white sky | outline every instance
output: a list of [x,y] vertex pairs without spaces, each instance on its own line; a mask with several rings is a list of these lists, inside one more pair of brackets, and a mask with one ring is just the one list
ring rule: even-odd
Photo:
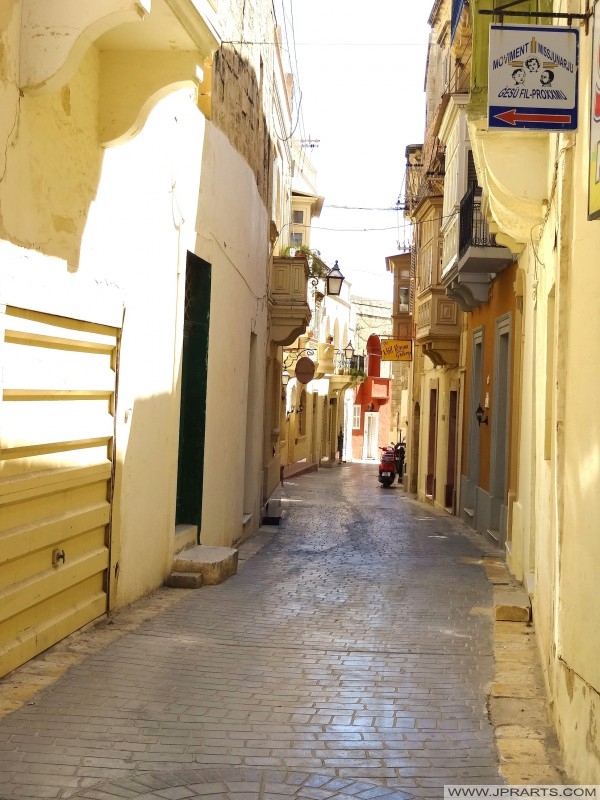
[[321,216],[313,220],[312,244],[331,267],[337,258],[342,273],[351,281],[353,294],[391,301],[391,278],[386,272],[385,257],[398,252],[397,242],[409,242],[410,234],[401,211],[340,210],[328,206],[393,209],[399,194],[403,200],[406,145],[423,141],[425,108],[424,79],[429,28],[427,21],[434,0],[371,0],[370,4],[353,0],[275,0],[283,42],[290,44],[290,63],[302,94],[297,139],[319,139],[319,147],[308,151],[317,171],[317,192],[326,198]]

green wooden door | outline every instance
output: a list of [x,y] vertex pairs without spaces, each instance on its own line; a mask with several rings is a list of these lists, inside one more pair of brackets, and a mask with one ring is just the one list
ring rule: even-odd
[[176,524],[184,523],[201,526],[206,412],[211,276],[211,265],[188,251],[186,270],[186,277],[181,401],[176,515]]

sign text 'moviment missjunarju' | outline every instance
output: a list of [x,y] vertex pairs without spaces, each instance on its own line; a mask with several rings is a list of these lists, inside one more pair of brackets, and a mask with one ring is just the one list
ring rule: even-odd
[[488,78],[488,124],[490,128],[523,128],[549,130],[574,130],[577,126],[577,101],[579,34],[578,29],[549,26],[531,26],[491,25],[490,30],[490,54]]

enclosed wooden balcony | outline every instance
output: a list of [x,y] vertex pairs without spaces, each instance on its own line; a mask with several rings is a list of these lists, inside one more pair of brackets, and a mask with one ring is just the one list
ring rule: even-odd
[[297,338],[305,332],[311,319],[311,312],[308,301],[308,277],[309,269],[307,259],[303,257],[277,257],[273,259],[271,278],[270,305],[271,341],[284,346],[292,344]]
[[459,359],[460,331],[460,313],[455,302],[447,296],[443,286],[432,286],[420,294],[417,300],[416,315],[417,320],[415,339],[425,355],[437,366],[446,366],[458,364]]

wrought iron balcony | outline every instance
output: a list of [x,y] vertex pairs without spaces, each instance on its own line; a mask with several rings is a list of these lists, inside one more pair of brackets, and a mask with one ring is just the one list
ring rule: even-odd
[[490,231],[486,217],[482,209],[482,189],[473,183],[462,199],[460,205],[458,240],[458,258],[450,259],[451,254],[448,247],[444,257],[449,261],[442,274],[442,284],[446,290],[446,294],[453,299],[462,310],[468,312],[489,300],[489,290],[494,276],[510,265],[515,259],[509,248],[498,245],[494,233]]
[[460,202],[459,249],[458,270],[462,273],[496,273],[501,271],[513,261],[513,255],[508,248],[497,244],[495,236],[490,230],[481,206],[481,188],[473,184]]
[[317,376],[321,377],[328,376],[345,376],[356,377],[364,372],[364,356],[353,355],[351,358],[347,358],[344,350],[335,349],[332,344],[318,344],[317,372]]

